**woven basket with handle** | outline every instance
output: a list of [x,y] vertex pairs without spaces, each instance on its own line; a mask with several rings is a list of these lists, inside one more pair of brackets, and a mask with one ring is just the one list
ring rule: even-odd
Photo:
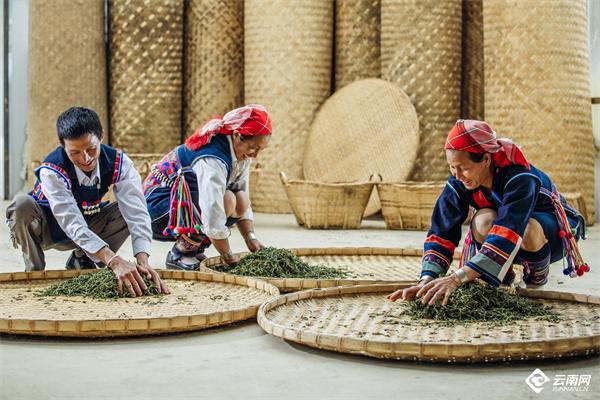
[[375,182],[337,183],[325,183],[302,180],[288,180],[285,174],[281,172],[280,177],[292,209],[299,225],[312,229],[356,229],[360,227],[361,221]]

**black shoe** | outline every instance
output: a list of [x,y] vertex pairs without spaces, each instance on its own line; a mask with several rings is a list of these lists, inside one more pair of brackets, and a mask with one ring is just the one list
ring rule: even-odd
[[[197,271],[200,265],[200,261],[196,258],[194,254],[183,253],[174,247],[167,254],[165,265],[166,264],[167,269],[181,270],[190,271]],[[182,257],[188,257],[196,260],[196,262],[189,263],[183,262]]]
[[67,261],[65,267],[68,270],[96,269],[98,265],[94,262],[83,252],[75,250],[71,255]]

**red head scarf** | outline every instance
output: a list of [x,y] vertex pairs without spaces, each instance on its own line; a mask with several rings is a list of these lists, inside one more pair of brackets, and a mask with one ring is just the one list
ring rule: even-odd
[[266,109],[262,105],[254,104],[250,104],[243,107],[232,110],[225,114],[223,118],[218,117],[209,121],[188,138],[185,143],[187,148],[194,151],[199,149],[209,142],[213,136],[217,134],[230,135],[235,131],[245,136],[270,135],[272,131],[272,127],[271,120]]
[[504,138],[500,139],[496,139],[496,134],[488,123],[483,121],[471,120],[458,120],[450,132],[446,140],[445,149],[450,149],[475,153],[491,153],[495,164],[501,167],[507,166],[513,164],[521,165],[530,169],[529,164],[518,146],[509,139]]

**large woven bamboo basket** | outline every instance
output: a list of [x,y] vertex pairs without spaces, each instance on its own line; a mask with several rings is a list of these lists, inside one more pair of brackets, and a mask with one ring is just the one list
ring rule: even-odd
[[[43,160],[47,154],[59,145],[56,129],[56,122],[59,115],[69,107],[82,106],[93,109],[99,116],[103,127],[108,137],[106,82],[106,63],[104,37],[104,0],[30,0],[29,5],[29,43],[27,137],[24,165],[28,165],[35,160]],[[27,179],[30,185],[35,181],[35,174],[27,173]]]
[[[307,179],[322,182],[338,182],[367,180],[372,174],[378,174],[388,181],[403,181],[407,179],[416,159],[419,145],[419,125],[416,111],[407,94],[396,84],[377,79],[364,79],[350,84],[339,90],[326,101],[319,111],[311,127],[311,131],[306,143],[304,158],[304,174]],[[376,192],[373,191],[364,215],[369,216],[379,211],[381,207]]]
[[303,178],[302,165],[305,143],[309,128],[317,109],[329,95],[331,90],[333,30],[333,2],[318,0],[288,1],[269,0],[246,0],[244,19],[244,59],[245,103],[260,103],[267,108],[273,121],[273,134],[268,147],[260,156],[262,167],[261,176],[252,199],[253,210],[261,212],[291,212],[284,190],[279,181],[279,171],[286,171],[294,178]]
[[593,223],[595,218],[594,181],[595,169],[594,162],[595,152],[592,124],[590,97],[587,1],[581,0],[533,1],[500,0],[486,2],[483,9],[484,21],[484,48],[486,60],[494,60],[485,65],[485,107],[486,119],[494,129],[499,137],[508,137],[521,146],[528,161],[547,173],[561,191],[582,193],[586,202],[589,223]]
[[354,81],[367,78],[379,78],[381,74],[380,49],[380,0],[336,0],[335,29],[335,89],[337,90]]
[[[277,287],[280,291],[285,292],[318,288],[326,288],[338,286],[361,285],[383,283],[403,283],[416,282],[419,278],[421,270],[422,250],[405,248],[341,247],[343,248],[297,248],[289,250],[304,261],[311,265],[346,268],[353,276],[341,279],[311,279],[289,278],[256,277],[267,281]],[[208,272],[216,272],[219,266],[224,264],[220,257],[215,257],[204,260],[201,264],[201,270]],[[242,258],[250,253],[239,253]],[[460,254],[456,253],[454,258],[458,259]]]
[[185,134],[190,135],[200,126],[217,115],[223,115],[228,111],[241,106],[243,101],[243,50],[244,37],[243,22],[244,2],[237,0],[190,0],[187,6],[186,28],[185,65],[184,110]]
[[288,180],[282,171],[280,178],[298,224],[309,229],[358,229],[360,225],[368,202],[376,182],[334,183],[327,183],[303,180]]
[[109,0],[109,72],[111,144],[132,153],[143,153],[151,149],[155,152],[165,153],[180,144],[182,135],[182,75],[183,53],[183,18],[184,4],[183,0]]
[[140,175],[143,182],[146,176],[150,173],[151,166],[161,160],[164,154],[160,153],[134,153],[132,154],[127,154],[131,159],[136,169]]
[[400,302],[392,303],[385,296],[408,285],[391,285],[387,284],[310,290],[284,295],[264,303],[260,308],[257,319],[260,326],[268,333],[281,338],[316,348],[380,358],[444,362],[492,362],[518,360],[536,360],[595,354],[600,353],[600,298],[595,296],[535,290],[520,290],[519,294],[540,300],[560,313],[564,320],[554,323],[529,319],[499,327],[492,327],[477,323],[447,327],[432,320],[417,322],[402,313]]
[[586,224],[591,224],[587,218],[588,215],[586,206],[585,201],[581,193],[561,193],[569,205],[575,208],[586,220]]
[[254,317],[260,304],[279,294],[277,288],[263,281],[249,278],[193,272],[158,270],[159,274],[171,290],[171,295],[101,300],[82,297],[40,297],[35,295],[36,291],[62,280],[93,271],[52,270],[39,272],[0,273],[0,333],[52,336],[97,337],[132,336],[190,331],[224,325]]
[[414,182],[392,183],[381,182],[377,184],[377,189],[382,207],[382,213],[387,229],[418,230],[428,230],[431,225],[431,219],[434,206],[446,183],[444,182]]
[[461,99],[461,118],[465,119],[484,120],[484,65],[483,42],[483,0],[468,0],[462,2],[462,17],[463,21],[462,28],[462,76]]
[[381,0],[381,52],[382,78],[398,84],[407,93],[415,107],[419,119],[420,133],[420,143],[417,158],[408,180],[422,181],[443,180],[447,175],[447,168],[444,150],[444,142],[449,131],[458,118],[460,111],[461,67],[461,0]]

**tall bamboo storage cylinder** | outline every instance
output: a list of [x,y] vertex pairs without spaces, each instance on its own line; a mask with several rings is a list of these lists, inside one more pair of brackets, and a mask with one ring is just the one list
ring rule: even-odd
[[111,143],[129,152],[141,153],[154,152],[167,152],[181,142],[182,109],[183,20],[184,4],[182,0],[109,0],[110,91],[110,103]]
[[461,63],[461,0],[381,0],[381,51],[382,79],[397,83],[410,97],[419,117],[421,139],[417,159],[409,179],[417,181],[445,180],[449,173],[445,159],[444,146],[445,139],[449,131],[458,118],[460,111]]
[[273,134],[268,148],[258,156],[261,168],[255,191],[251,195],[252,206],[255,211],[268,212],[291,212],[283,187],[279,179],[279,171],[286,171],[291,178],[301,178],[304,146],[311,122],[317,109],[330,94],[333,32],[333,2],[320,0],[287,1],[267,0],[246,0],[244,20],[245,30],[245,103],[261,103],[268,109],[273,121]]
[[[27,135],[25,165],[29,165],[34,160],[42,161],[47,154],[59,144],[56,131],[56,121],[60,113],[73,106],[83,106],[93,109],[98,113],[104,129],[108,131],[106,112],[107,107],[106,86],[106,72],[104,30],[104,5],[102,0],[29,0],[29,48]],[[28,182],[35,179],[32,171],[28,171]]]
[[186,26],[185,69],[185,85],[184,104],[185,136],[189,136],[199,127],[216,115],[223,115],[228,111],[242,105],[243,99],[243,0],[190,0],[188,7]]
[[484,120],[484,65],[483,42],[483,16],[482,12],[483,0],[463,0],[462,9],[463,13],[462,17],[463,21],[462,42],[462,78],[461,101],[461,118],[466,119]]
[[521,146],[527,159],[550,176],[561,192],[582,192],[588,211],[588,221],[593,222],[595,216],[594,187],[594,147],[591,122],[591,116],[586,0],[494,0],[484,2],[484,47],[486,63],[485,70],[485,117],[500,137],[509,137]]
[[355,81],[367,78],[377,78],[381,76],[380,48],[380,0],[336,0],[335,56],[335,89],[338,90],[346,85]]

